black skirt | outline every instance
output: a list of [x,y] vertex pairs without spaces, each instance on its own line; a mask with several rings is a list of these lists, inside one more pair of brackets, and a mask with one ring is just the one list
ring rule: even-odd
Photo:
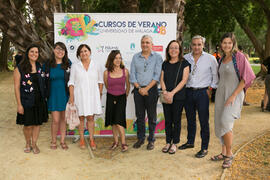
[[41,125],[43,123],[48,121],[48,113],[47,104],[44,98],[42,98],[39,87],[38,82],[38,78],[36,72],[35,74],[31,74],[33,77],[33,84],[34,88],[35,102],[34,106],[30,108],[25,108],[24,106],[24,114],[21,114],[17,113],[16,125],[17,124],[26,126]]
[[107,94],[106,104],[105,121],[105,127],[109,126],[110,125],[120,125],[126,128],[126,94],[121,95],[117,96],[112,95],[108,93]]

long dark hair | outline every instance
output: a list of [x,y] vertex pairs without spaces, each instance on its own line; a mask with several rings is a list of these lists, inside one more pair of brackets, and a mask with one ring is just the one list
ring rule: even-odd
[[[65,54],[63,58],[62,57],[62,62],[61,67],[62,69],[67,70],[70,65],[68,58],[68,52],[66,47],[64,43],[60,42],[56,42],[54,45],[54,49],[58,46],[65,51]],[[49,67],[53,67],[53,68],[57,66],[56,62],[55,55],[53,52],[51,58],[49,61]]]
[[180,41],[174,40],[172,40],[172,42],[171,40],[167,46],[166,51],[166,57],[165,61],[170,61],[171,59],[171,57],[169,53],[169,48],[172,43],[175,42],[179,45],[179,51],[178,60],[181,61],[183,60],[183,57],[182,48],[179,42]]
[[[108,56],[107,61],[105,66],[109,72],[113,72],[114,68],[114,66],[113,62],[115,58],[119,53],[121,57],[121,54],[119,50],[112,50]],[[126,68],[125,67],[122,62],[121,60],[120,68],[122,69]]]
[[[29,57],[28,57],[30,49],[35,48],[39,49],[38,50],[38,53],[40,53],[40,49],[38,45],[36,44],[32,44],[28,46],[25,53],[23,57],[23,59],[20,63],[20,65],[19,63],[21,69],[23,73],[27,74],[32,72],[32,65],[30,63]],[[40,56],[39,55],[37,61],[41,60],[40,59]]]
[[91,48],[86,44],[82,44],[78,47],[76,55],[79,60],[79,58],[81,49],[84,47],[86,47],[90,52],[91,54]]

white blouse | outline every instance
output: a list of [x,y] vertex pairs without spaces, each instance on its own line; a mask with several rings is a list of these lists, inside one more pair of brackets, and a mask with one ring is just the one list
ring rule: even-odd
[[98,84],[103,82],[103,74],[102,69],[99,63],[95,61],[91,60],[87,72],[83,65],[81,61],[72,64],[71,69],[70,75],[70,79],[68,83],[68,86],[74,85],[74,102],[77,107],[79,116],[86,116],[98,114],[102,114],[102,110],[101,103],[99,88]]

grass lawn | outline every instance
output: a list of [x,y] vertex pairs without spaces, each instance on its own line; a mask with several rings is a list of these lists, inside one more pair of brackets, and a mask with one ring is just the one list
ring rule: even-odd
[[251,66],[255,75],[260,71],[261,67],[262,66]]

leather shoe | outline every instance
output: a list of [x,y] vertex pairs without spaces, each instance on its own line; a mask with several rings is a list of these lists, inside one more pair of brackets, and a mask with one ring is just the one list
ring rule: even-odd
[[154,142],[149,142],[147,146],[147,150],[153,150],[154,148]]
[[144,143],[144,140],[138,140],[135,144],[134,142],[133,148],[137,149],[141,147],[141,145],[145,144]]
[[195,157],[200,158],[201,158],[205,157],[208,153],[208,151],[206,150],[201,150],[195,154]]
[[178,149],[182,150],[190,148],[194,148],[194,144],[190,144],[186,143],[178,147]]

